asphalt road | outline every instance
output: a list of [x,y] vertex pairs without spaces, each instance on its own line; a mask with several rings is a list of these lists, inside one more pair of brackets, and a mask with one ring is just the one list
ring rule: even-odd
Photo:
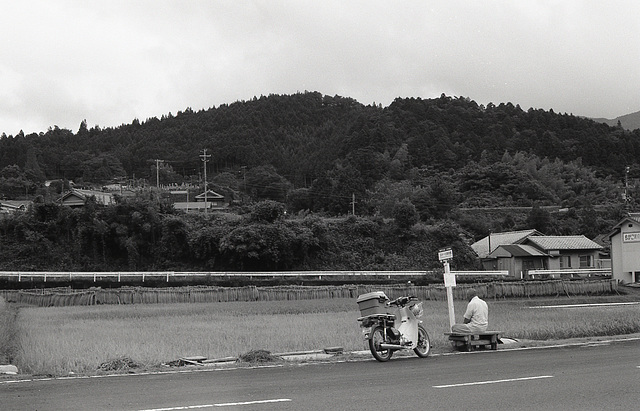
[[434,356],[422,360],[417,357],[394,358],[389,363],[379,363],[373,360],[254,368],[210,369],[206,371],[41,380],[17,382],[0,382],[0,410],[185,410],[192,409],[267,410],[472,410],[476,409],[517,410],[623,410],[638,409],[640,402],[640,339],[626,341],[590,344],[560,348],[486,351]]

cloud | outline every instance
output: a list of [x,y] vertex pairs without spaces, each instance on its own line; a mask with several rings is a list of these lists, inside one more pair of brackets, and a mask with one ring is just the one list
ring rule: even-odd
[[118,1],[66,0],[57,2],[26,0],[6,4],[0,17],[5,41],[0,43],[0,132],[43,131],[54,125],[75,131],[82,120],[107,127],[191,108],[196,110],[272,93],[286,94],[307,90],[352,97],[363,103],[391,103],[395,97],[438,97],[441,93],[469,97],[482,104],[505,102],[595,117],[613,117],[640,110],[640,48],[633,46],[640,33],[637,17],[638,6],[630,2],[515,1],[413,1],[393,2],[371,1],[194,1],[190,0]]

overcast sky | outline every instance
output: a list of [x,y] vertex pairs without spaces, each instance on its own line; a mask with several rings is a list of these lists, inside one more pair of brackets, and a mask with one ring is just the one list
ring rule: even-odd
[[468,97],[481,104],[505,102],[582,116],[612,118],[640,110],[640,1],[536,1],[518,0],[420,1],[326,0],[186,1],[0,0],[0,133],[43,132],[54,125],[76,131],[84,118],[90,126],[110,127],[191,108],[196,111],[272,93],[289,94],[305,90],[354,98],[362,103],[388,105],[397,97],[433,98],[443,94]]

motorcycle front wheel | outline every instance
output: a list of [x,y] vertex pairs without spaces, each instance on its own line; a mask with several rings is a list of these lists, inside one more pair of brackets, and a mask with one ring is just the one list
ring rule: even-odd
[[384,328],[381,326],[377,326],[371,330],[369,341],[369,347],[372,354],[375,359],[381,362],[386,362],[392,357],[393,351],[389,349],[384,349],[379,346],[385,342],[384,333]]
[[416,348],[414,348],[414,352],[421,358],[426,358],[430,353],[430,340],[425,328],[422,325],[418,325],[418,342]]

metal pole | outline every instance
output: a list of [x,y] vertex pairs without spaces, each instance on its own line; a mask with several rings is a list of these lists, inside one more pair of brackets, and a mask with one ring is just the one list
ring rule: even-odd
[[160,160],[158,159],[156,159],[156,184],[158,190],[159,188],[159,164]]
[[[452,287],[449,283],[446,287],[447,294],[448,308],[450,328],[455,324],[455,317],[453,300]],[[445,279],[452,275],[450,272],[449,262],[445,260],[444,265],[444,273]]]

